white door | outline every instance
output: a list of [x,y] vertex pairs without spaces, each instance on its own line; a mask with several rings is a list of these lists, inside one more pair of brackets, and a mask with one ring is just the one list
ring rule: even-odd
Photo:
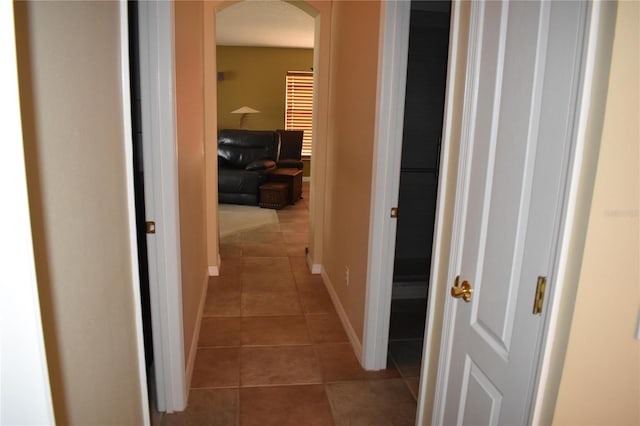
[[537,359],[544,323],[544,307],[541,314],[532,313],[538,277],[543,276],[553,283],[554,250],[563,204],[562,194],[571,146],[575,100],[579,83],[582,43],[588,7],[584,2],[474,2],[472,8],[463,129],[460,156],[454,232],[449,275],[452,285],[456,276],[471,285],[471,301],[450,297],[446,308],[433,424],[516,425],[529,424],[531,403],[535,391]]
[[141,117],[146,221],[155,222],[154,233],[147,234],[147,245],[154,362],[152,384],[155,380],[156,400],[156,410],[164,412],[183,411],[187,402],[187,385],[183,330],[178,191],[175,115],[175,90],[173,36],[173,25],[174,19],[173,2],[138,2]]

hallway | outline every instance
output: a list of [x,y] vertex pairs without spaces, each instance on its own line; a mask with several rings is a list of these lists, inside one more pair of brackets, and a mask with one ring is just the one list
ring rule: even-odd
[[163,425],[414,425],[416,401],[402,375],[403,369],[389,357],[389,369],[376,372],[366,372],[361,368],[320,276],[310,274],[304,257],[307,244],[308,214],[308,183],[304,183],[302,200],[277,212],[279,223],[265,225],[259,228],[230,235],[221,240],[222,267],[219,276],[210,278],[187,411],[163,416]]

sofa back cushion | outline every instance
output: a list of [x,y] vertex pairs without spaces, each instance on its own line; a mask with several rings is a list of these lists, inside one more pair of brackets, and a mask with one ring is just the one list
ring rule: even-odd
[[218,142],[218,156],[224,159],[225,164],[232,167],[244,169],[247,165],[257,160],[276,160],[279,152],[279,137],[277,133],[273,131],[245,130],[236,129],[224,129],[219,131]]

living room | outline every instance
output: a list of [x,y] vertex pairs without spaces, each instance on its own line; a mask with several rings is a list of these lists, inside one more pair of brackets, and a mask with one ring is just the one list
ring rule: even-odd
[[[229,245],[230,236],[278,222],[278,215],[268,209],[285,209],[299,207],[308,208],[308,191],[311,171],[314,40],[315,23],[312,16],[297,8],[282,2],[243,2],[219,11],[216,16],[216,27],[218,167],[218,211],[221,245],[221,252],[235,251]],[[304,178],[307,197],[302,198],[302,182]],[[267,151],[255,152],[255,147],[262,144]],[[251,144],[252,155],[245,144]],[[251,162],[250,171],[244,168]]]

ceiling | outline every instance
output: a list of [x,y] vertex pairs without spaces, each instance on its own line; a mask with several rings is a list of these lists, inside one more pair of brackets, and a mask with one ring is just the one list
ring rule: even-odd
[[249,0],[240,2],[228,7],[217,13],[216,24],[216,39],[218,45],[235,46],[284,47],[293,48],[313,48],[314,40],[314,18],[295,6],[279,0]]

